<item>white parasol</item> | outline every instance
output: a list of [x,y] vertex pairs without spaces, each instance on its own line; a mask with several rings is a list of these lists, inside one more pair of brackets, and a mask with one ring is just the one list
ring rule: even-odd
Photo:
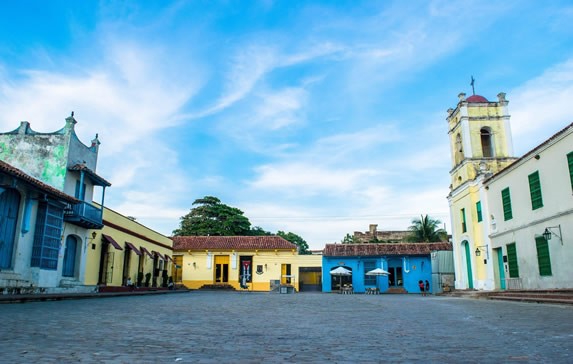
[[335,276],[339,276],[340,278],[340,287],[342,290],[342,276],[348,276],[352,275],[352,272],[349,270],[341,266],[338,267],[330,271],[330,274]]
[[[376,268],[372,270],[367,272],[366,275],[373,276],[388,276],[390,273],[381,268]],[[379,286],[377,289],[378,289],[379,292]]]

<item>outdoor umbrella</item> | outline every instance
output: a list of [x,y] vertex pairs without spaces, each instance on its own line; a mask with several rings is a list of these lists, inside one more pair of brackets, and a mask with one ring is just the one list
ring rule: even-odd
[[[390,273],[386,271],[381,268],[377,268],[367,272],[366,275],[381,276],[388,276]],[[379,289],[381,288],[377,287],[379,291]]]
[[341,266],[338,267],[330,271],[330,274],[335,276],[339,276],[340,278],[340,288],[342,288],[342,276],[348,276],[352,275],[352,272],[349,270]]

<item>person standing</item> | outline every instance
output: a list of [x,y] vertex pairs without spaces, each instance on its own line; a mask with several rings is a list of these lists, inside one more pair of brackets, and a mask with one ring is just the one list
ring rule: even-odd
[[430,284],[428,280],[425,280],[425,295],[427,295],[430,290]]
[[423,297],[424,295],[425,297],[425,286],[423,281],[421,280],[420,279],[418,283],[420,291]]

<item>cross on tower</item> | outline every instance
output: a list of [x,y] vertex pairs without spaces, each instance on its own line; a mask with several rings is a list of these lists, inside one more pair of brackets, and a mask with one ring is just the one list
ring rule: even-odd
[[471,80],[470,84],[472,87],[472,92],[474,96],[475,94],[475,90],[474,86],[475,80],[473,77],[473,75],[471,76]]

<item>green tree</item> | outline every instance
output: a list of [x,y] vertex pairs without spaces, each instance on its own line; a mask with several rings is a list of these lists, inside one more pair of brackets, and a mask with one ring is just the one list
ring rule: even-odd
[[241,210],[222,203],[218,198],[211,196],[206,196],[193,202],[194,206],[188,214],[180,218],[180,227],[172,232],[174,236],[189,236],[193,235],[202,236],[212,235],[217,236],[225,236],[250,235],[251,229],[251,224],[248,218],[244,216]]
[[258,226],[254,226],[250,231],[248,235],[253,236],[267,236],[272,235],[272,233],[264,230],[263,228]]
[[359,241],[355,236],[348,233],[347,233],[343,239],[341,241],[342,244],[354,244],[359,243]]
[[311,254],[310,250],[309,252],[309,247],[307,243],[303,238],[296,234],[291,232],[286,233],[282,231],[278,231],[276,235],[281,237],[290,242],[293,243],[298,246],[298,248],[299,254],[304,255]]
[[412,220],[412,225],[407,229],[411,232],[407,239],[408,241],[415,242],[438,242],[447,240],[447,232],[443,229],[439,227],[441,221],[437,219],[432,218],[427,215],[421,215],[420,219],[416,218]]

